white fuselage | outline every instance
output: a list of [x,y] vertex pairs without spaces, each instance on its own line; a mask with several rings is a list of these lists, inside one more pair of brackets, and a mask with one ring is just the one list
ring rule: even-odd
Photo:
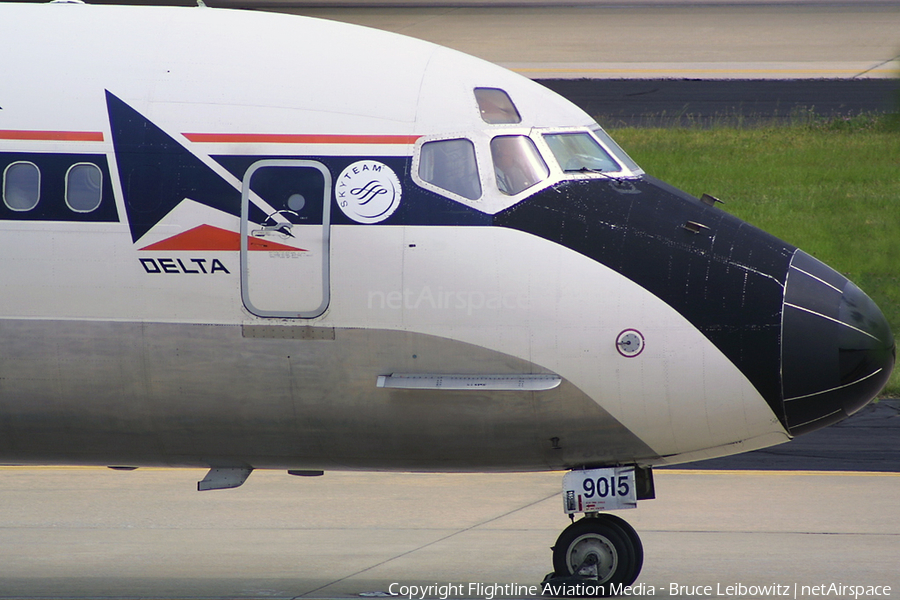
[[[41,195],[34,208],[6,204],[0,220],[0,462],[279,467],[318,469],[533,470],[616,464],[654,465],[733,453],[787,441],[790,435],[758,388],[689,318],[619,270],[550,239],[493,221],[537,194],[552,194],[563,185],[623,186],[644,176],[635,165],[621,164],[616,181],[589,171],[569,172],[553,161],[545,132],[586,132],[607,143],[588,115],[535,83],[475,59],[424,42],[346,25],[296,17],[201,9],[52,5],[0,5],[0,68],[5,81],[0,96],[0,169],[40,172]],[[468,140],[477,159],[478,198],[442,189],[423,167],[423,144],[460,138]],[[505,193],[491,168],[491,141],[499,135],[529,139],[548,166],[542,181],[514,194]],[[373,215],[346,212],[340,193],[365,187],[353,174],[374,165],[396,176],[375,180],[374,203],[392,194],[393,203]],[[518,124],[488,124],[471,94],[474,88],[503,89],[522,115]],[[377,387],[378,378],[393,374],[471,376],[464,389]],[[68,172],[82,163],[104,195],[92,211],[73,211]],[[273,181],[310,186],[290,208],[278,207],[254,182],[254,169],[269,169]],[[490,379],[535,374],[553,375],[560,383],[548,389],[491,388]],[[629,329],[642,338],[640,351],[631,355],[618,346]],[[690,292],[715,297],[717,282],[711,278],[707,288]],[[731,268],[756,277],[754,266],[734,263]]]

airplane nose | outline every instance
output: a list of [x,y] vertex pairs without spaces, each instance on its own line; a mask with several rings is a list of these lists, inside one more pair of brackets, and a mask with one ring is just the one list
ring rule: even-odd
[[792,260],[785,289],[782,334],[782,382],[786,423],[792,435],[803,434],[837,422],[859,410],[877,394],[888,380],[896,357],[895,341],[886,320],[877,305],[852,282],[823,263],[798,249]]

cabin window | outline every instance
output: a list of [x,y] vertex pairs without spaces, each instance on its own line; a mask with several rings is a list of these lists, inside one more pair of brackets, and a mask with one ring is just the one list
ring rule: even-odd
[[513,136],[498,136],[492,139],[490,146],[498,189],[503,193],[510,196],[518,194],[545,179],[549,176],[549,169],[532,141],[529,137],[521,135]]
[[8,208],[14,211],[30,211],[36,207],[40,198],[40,172],[37,166],[30,162],[21,161],[12,163],[4,170],[2,190],[3,201]]
[[418,171],[419,177],[426,182],[463,197],[472,200],[480,198],[482,193],[475,153],[474,145],[469,139],[450,139],[423,143],[421,148]]
[[562,170],[568,172],[592,171],[605,172],[614,172],[622,170],[619,165],[588,132],[581,133],[569,133],[545,134],[544,138]]
[[99,206],[102,199],[102,173],[99,167],[92,163],[79,163],[70,167],[66,175],[66,184],[65,197],[66,203],[73,212],[85,213],[95,211]]
[[482,119],[489,124],[514,124],[522,122],[518,111],[509,96],[504,90],[495,88],[475,88],[474,92],[480,111]]

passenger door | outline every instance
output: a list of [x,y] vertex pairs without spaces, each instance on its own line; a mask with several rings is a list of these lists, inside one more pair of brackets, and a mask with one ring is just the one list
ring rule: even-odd
[[[294,318],[312,318],[321,315],[327,308],[330,298],[329,256],[330,248],[330,202],[332,183],[330,172],[322,163],[306,160],[261,160],[250,166],[243,178],[241,214],[241,282],[243,303],[251,313],[263,317]],[[261,208],[266,215],[260,224],[250,221],[251,203]]]

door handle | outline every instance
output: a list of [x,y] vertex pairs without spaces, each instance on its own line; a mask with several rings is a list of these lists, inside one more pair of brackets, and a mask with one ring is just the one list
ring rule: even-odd
[[[285,209],[277,211],[267,215],[260,228],[251,232],[251,236],[260,237],[264,236],[268,233],[278,233],[285,236],[294,237],[292,231],[293,223],[288,221],[276,222],[274,217],[278,215],[290,214],[295,216],[299,215],[294,211]],[[266,223],[271,220],[273,224],[267,225]]]

